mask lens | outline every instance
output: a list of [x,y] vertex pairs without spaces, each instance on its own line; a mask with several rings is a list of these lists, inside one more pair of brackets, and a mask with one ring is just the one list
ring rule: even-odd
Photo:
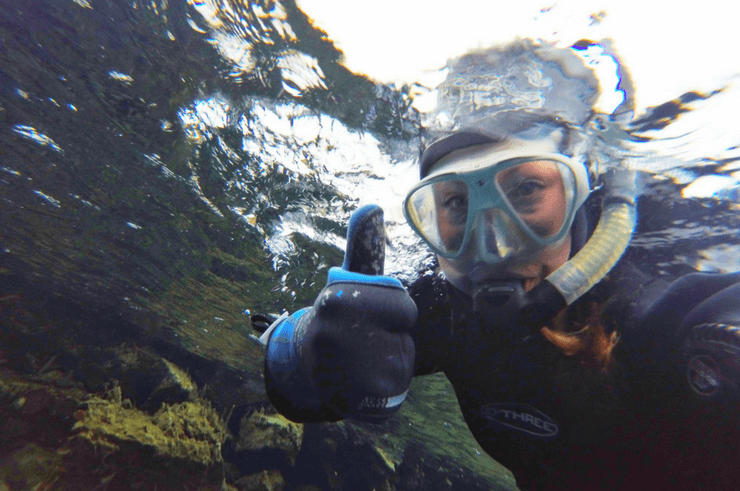
[[571,169],[562,163],[550,160],[537,160],[523,163],[503,170],[496,174],[495,179],[498,190],[508,203],[510,210],[516,214],[535,236],[545,240],[556,236],[561,232],[572,206],[575,186],[575,178]]
[[407,216],[415,229],[437,252],[447,256],[456,256],[462,253],[466,243],[472,240],[489,261],[511,257],[527,249],[535,249],[560,238],[572,211],[576,186],[574,172],[564,163],[545,158],[540,160],[534,159],[513,165],[491,166],[467,173],[451,175],[446,179],[435,179],[421,186],[410,194],[406,202]]
[[434,182],[421,187],[410,195],[406,203],[408,215],[418,232],[434,247],[444,253],[454,254],[458,253],[463,244],[468,216],[469,194],[467,184],[462,180],[453,179],[449,180]]

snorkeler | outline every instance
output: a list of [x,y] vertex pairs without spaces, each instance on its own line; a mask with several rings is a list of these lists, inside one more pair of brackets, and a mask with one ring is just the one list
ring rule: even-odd
[[[269,398],[279,411],[295,421],[386,420],[401,408],[413,376],[443,371],[452,384],[467,424],[485,451],[512,471],[521,490],[560,489],[736,489],[740,478],[740,274],[691,274],[671,284],[650,278],[621,257],[635,228],[638,175],[613,162],[601,162],[597,148],[616,127],[616,112],[605,117],[592,110],[600,91],[595,77],[573,52],[521,41],[505,47],[470,54],[451,62],[446,80],[438,89],[438,108],[427,123],[426,143],[420,158],[421,181],[412,187],[403,205],[408,223],[436,255],[438,268],[407,286],[383,273],[384,243],[382,211],[373,205],[359,209],[350,219],[344,265],[330,270],[328,282],[313,305],[278,320],[262,335],[267,345],[265,376]],[[631,109],[629,93],[621,109]]]

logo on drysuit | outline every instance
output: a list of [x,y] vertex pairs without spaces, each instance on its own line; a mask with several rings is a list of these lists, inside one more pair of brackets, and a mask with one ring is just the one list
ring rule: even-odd
[[696,355],[690,359],[687,368],[687,376],[689,384],[695,392],[702,396],[710,396],[715,394],[721,387],[720,376],[720,371],[716,361],[708,355]]
[[526,404],[516,403],[494,403],[481,406],[480,413],[498,429],[506,428],[525,433],[533,437],[549,439],[556,437],[559,432],[559,426],[555,421],[535,408]]

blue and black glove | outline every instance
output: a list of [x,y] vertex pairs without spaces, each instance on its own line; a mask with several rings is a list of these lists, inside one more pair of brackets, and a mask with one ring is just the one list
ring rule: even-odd
[[408,332],[417,319],[417,307],[399,281],[383,275],[385,238],[382,209],[372,204],[356,211],[351,217],[347,234],[347,245],[343,267],[330,269],[326,287],[320,293],[313,306],[298,311],[271,327],[261,338],[267,342],[265,373],[267,392],[271,401],[282,414],[295,421],[334,421],[347,417],[359,420],[375,422],[384,420],[397,412],[406,396],[414,371],[414,344]]

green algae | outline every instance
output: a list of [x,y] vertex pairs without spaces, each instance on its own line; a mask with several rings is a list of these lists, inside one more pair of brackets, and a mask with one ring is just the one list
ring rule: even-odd
[[251,329],[248,317],[242,313],[249,304],[247,292],[235,282],[220,277],[207,271],[198,278],[189,277],[175,281],[164,295],[152,305],[152,310],[168,320],[167,326],[173,341],[191,352],[211,360],[221,361],[236,369],[255,372],[261,369],[262,351],[249,341],[248,334]]
[[162,406],[156,414],[151,415],[133,408],[130,400],[122,398],[120,387],[116,385],[106,393],[89,393],[75,384],[70,387],[58,387],[60,379],[54,371],[25,376],[0,365],[0,432],[3,436],[3,443],[0,447],[0,490],[156,489],[185,491],[235,489],[225,483],[223,459],[220,450],[226,435],[224,424],[207,402],[199,400]]
[[186,392],[190,393],[195,391],[196,387],[194,383],[187,373],[174,364],[163,358],[162,360],[168,368],[176,384],[183,388]]
[[221,446],[227,435],[227,431],[223,422],[207,401],[201,400],[170,405],[164,404],[153,416],[134,408],[124,406],[118,398],[108,399],[92,396],[86,402],[87,410],[79,414],[79,419],[73,428],[78,436],[87,440],[96,446],[100,446],[113,450],[118,450],[122,441],[134,442],[153,448],[157,454],[194,461],[206,465],[223,461]]

